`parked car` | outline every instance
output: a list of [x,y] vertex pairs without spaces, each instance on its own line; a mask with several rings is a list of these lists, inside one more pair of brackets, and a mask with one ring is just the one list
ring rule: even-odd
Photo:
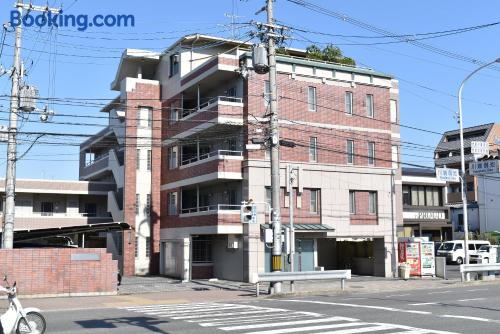
[[476,254],[470,256],[470,263],[497,263],[500,250],[499,251],[500,246],[496,245],[485,245],[481,246]]
[[[464,263],[465,254],[464,249],[464,240],[451,240],[443,243],[438,250],[437,256],[446,257],[448,263],[455,263],[460,265]],[[486,245],[490,245],[490,241],[480,240],[469,240],[468,243],[468,254],[470,259],[472,255],[477,255],[480,247]]]

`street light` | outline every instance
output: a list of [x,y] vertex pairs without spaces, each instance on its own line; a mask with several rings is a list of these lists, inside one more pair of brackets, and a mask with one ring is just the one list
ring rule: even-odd
[[491,62],[485,64],[481,66],[469,74],[462,82],[459,88],[458,95],[459,121],[460,141],[461,159],[462,179],[461,177],[462,185],[462,197],[463,205],[464,245],[465,264],[469,264],[468,251],[468,218],[467,209],[466,186],[465,156],[464,151],[463,125],[462,108],[462,92],[464,84],[468,81],[469,78],[482,69],[491,65],[495,63],[500,63],[500,58],[498,58]]

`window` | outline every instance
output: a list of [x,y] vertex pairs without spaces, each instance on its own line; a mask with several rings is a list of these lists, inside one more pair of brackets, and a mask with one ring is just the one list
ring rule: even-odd
[[173,169],[177,168],[178,164],[177,151],[178,150],[177,146],[173,146],[175,147],[170,147],[168,150],[168,163],[169,169]]
[[347,140],[347,163],[350,164],[354,164],[354,141],[352,140]]
[[356,200],[355,191],[349,191],[349,210],[350,214],[356,214]]
[[310,212],[313,213],[318,213],[319,211],[319,207],[318,203],[319,197],[319,190],[317,189],[313,189],[311,190],[310,191]]
[[180,56],[179,54],[174,54],[170,56],[170,77],[174,76],[175,75],[179,72]]
[[146,246],[145,251],[146,257],[150,258],[150,250],[151,246],[150,241],[150,237],[146,237],[145,239],[146,243],[145,242]]
[[346,92],[345,95],[345,113],[349,115],[353,115],[353,93],[351,92]]
[[54,210],[54,204],[51,202],[41,202],[41,215],[44,216],[53,216]]
[[409,186],[404,186],[402,187],[403,197],[403,204],[406,205],[411,205],[411,201],[410,188]]
[[139,254],[137,253],[139,253],[138,242],[139,244],[139,239],[136,235],[135,240],[135,257],[137,258]]
[[377,201],[377,192],[376,192],[370,191],[372,192],[369,192],[369,213],[372,214],[377,214],[377,206],[378,208]]
[[152,152],[153,151],[149,150],[147,152],[147,170],[150,171],[151,171],[151,166],[152,160],[151,162],[152,156]]
[[390,121],[393,123],[397,123],[397,101],[391,99],[390,102]]
[[265,190],[266,191],[265,195],[265,199],[268,204],[271,205],[272,201],[272,191],[271,187],[266,187]]
[[152,108],[146,107],[141,107],[139,110],[139,123],[141,127],[146,127],[151,128],[152,126]]
[[171,122],[175,122],[178,121],[178,110],[174,107],[170,107],[170,120]]
[[136,215],[140,214],[139,213],[140,203],[140,194],[136,194],[136,200],[135,207]]
[[316,92],[316,88],[314,87],[308,87],[308,110],[313,112],[317,111],[317,105]]
[[151,204],[151,194],[147,194],[146,203],[146,207],[145,207],[147,215],[148,214],[150,214]]
[[375,165],[375,142],[369,142],[368,145],[368,164],[371,165]]
[[454,250],[463,249],[463,248],[462,244],[456,244]]
[[236,97],[236,88],[234,87],[229,88],[226,92],[226,96],[231,97]]
[[96,203],[85,203],[84,208],[84,216],[89,217],[96,217],[97,215],[97,207]]
[[310,137],[309,154],[309,161],[312,162],[316,162],[318,161],[317,156],[317,137]]
[[373,95],[371,94],[367,94],[366,97],[366,108],[367,116],[370,117],[374,117],[374,102]]
[[267,108],[270,104],[271,94],[271,91],[270,82],[266,80],[265,82],[264,89],[264,104]]
[[171,215],[177,215],[177,192],[172,192],[168,194],[168,214]]
[[192,244],[192,263],[212,263],[212,244],[210,239],[201,239],[193,237]]
[[140,170],[140,166],[141,154],[140,155],[141,150],[139,149],[137,149],[136,152],[136,166],[137,170]]
[[475,250],[475,245],[470,243],[468,245],[468,249],[471,251],[475,251],[476,249]]

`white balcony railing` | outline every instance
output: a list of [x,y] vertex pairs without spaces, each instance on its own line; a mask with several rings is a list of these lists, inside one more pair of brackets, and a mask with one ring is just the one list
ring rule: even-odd
[[216,205],[200,206],[201,207],[185,208],[181,209],[181,214],[188,214],[202,212],[208,212],[229,211],[233,211],[238,212],[240,211],[241,205],[229,204],[214,204]]
[[182,166],[190,164],[199,161],[207,159],[211,157],[218,156],[242,156],[242,151],[222,150],[219,150],[211,152],[203,154],[199,156],[188,159],[182,160],[181,163]]
[[172,110],[177,110],[177,117],[176,117],[170,121],[180,120],[184,119],[191,115],[205,110],[214,105],[220,104],[220,102],[240,103],[244,102],[242,98],[226,96],[217,96],[199,105],[199,107],[190,109],[178,108],[172,108]]
[[97,157],[92,160],[88,161],[85,163],[85,167],[87,167],[95,164],[107,158],[108,158],[108,152]]

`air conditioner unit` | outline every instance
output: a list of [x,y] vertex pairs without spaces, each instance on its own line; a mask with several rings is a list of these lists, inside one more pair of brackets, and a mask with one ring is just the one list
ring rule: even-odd
[[227,238],[227,248],[230,249],[238,249],[239,247],[239,240],[238,236],[234,235],[228,235]]

